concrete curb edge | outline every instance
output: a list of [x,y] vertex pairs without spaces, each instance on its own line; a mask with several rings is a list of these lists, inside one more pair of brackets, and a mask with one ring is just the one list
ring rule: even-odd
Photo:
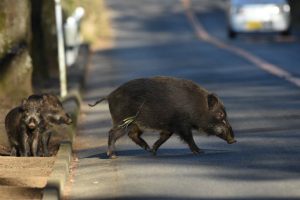
[[[74,140],[76,133],[76,126],[75,126],[71,126],[67,128],[67,134],[71,136],[70,140],[61,141],[59,149],[57,153],[55,162],[52,171],[43,192],[42,200],[59,200],[62,196],[65,186],[66,186],[69,172],[69,167],[72,160],[73,140]],[[62,103],[70,99],[80,103],[76,103],[77,106],[71,111],[72,119],[76,125],[78,120],[78,114],[73,113],[79,113],[80,111],[81,100],[80,87],[76,90],[70,91],[69,95]]]
[[70,136],[65,140],[60,142],[60,146],[56,156],[56,159],[51,173],[46,185],[44,189],[43,188],[42,200],[57,200],[61,199],[64,190],[67,183],[70,163],[72,162],[73,142],[76,136],[77,126],[79,119],[80,110],[82,102],[82,92],[85,81],[87,70],[90,60],[90,51],[88,45],[81,45],[86,47],[86,59],[77,64],[82,67],[77,68],[77,74],[74,76],[77,77],[76,84],[68,91],[68,95],[62,101],[63,106],[68,114],[69,113],[73,121],[72,125],[67,127],[65,135]]
[[54,162],[53,170],[47,182],[46,186],[43,191],[43,195],[42,199],[45,200],[55,200],[59,199],[62,195],[64,189],[67,182],[68,175],[70,162],[72,161],[72,142],[70,141],[61,141],[60,146],[55,163]]

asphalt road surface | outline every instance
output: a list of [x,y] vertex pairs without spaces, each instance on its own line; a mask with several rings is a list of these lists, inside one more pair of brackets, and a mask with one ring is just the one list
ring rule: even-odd
[[[187,13],[191,12],[205,31],[218,41],[241,49],[267,63],[289,72],[296,77],[300,76],[300,47],[299,36],[296,31],[293,38],[281,38],[276,34],[250,34],[240,35],[233,41],[226,38],[226,23],[223,10],[225,1],[193,0],[189,2],[191,10],[187,9],[187,1],[165,0],[110,0],[105,2],[111,11],[116,40],[114,49],[95,52],[91,61],[91,68],[85,89],[83,107],[75,145],[79,161],[74,172],[74,180],[70,193],[70,199],[300,199],[300,88],[288,81],[263,70],[253,62],[225,48],[221,48],[198,37],[196,30]],[[157,75],[170,76],[189,79],[197,83],[209,91],[217,94],[225,104],[229,120],[234,130],[237,143],[229,145],[224,141],[216,137],[206,137],[200,133],[194,132],[194,139],[199,148],[206,152],[202,154],[193,154],[188,147],[174,135],[160,148],[155,156],[136,145],[126,134],[116,144],[118,159],[108,159],[106,153],[108,133],[111,126],[111,120],[107,102],[103,102],[92,109],[86,105],[107,95],[123,83],[135,78],[156,76]],[[151,147],[158,138],[159,133],[146,133],[142,136]]]

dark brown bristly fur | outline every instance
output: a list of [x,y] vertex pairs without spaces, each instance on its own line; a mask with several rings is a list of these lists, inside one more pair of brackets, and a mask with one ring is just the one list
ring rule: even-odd
[[58,125],[62,123],[69,125],[72,123],[72,120],[66,112],[63,107],[62,104],[56,95],[51,93],[47,93],[49,94],[36,95],[32,95],[27,99],[32,100],[43,100],[45,105],[43,107],[41,111],[41,113],[44,119],[43,123],[39,124],[36,131],[37,133],[38,131],[41,136],[41,141],[37,142],[42,144],[43,154],[45,156],[50,156],[48,148],[51,135],[51,133],[53,130],[54,126]]
[[228,121],[224,105],[220,99],[214,94],[207,91],[192,81],[185,79],[179,79],[171,77],[158,76],[151,78],[145,78],[135,79],[125,83],[112,92],[108,96],[98,100],[90,107],[92,107],[105,100],[108,101],[113,123],[112,129],[109,133],[109,137],[107,153],[112,158],[116,157],[115,152],[115,143],[117,139],[127,133],[132,140],[146,150],[150,150],[148,144],[140,137],[144,131],[156,131],[160,132],[160,137],[153,147],[154,155],[158,149],[166,140],[170,138],[173,133],[178,134],[182,140],[188,144],[192,152],[197,153],[203,153],[203,151],[196,146],[192,134],[193,129],[206,133],[208,135],[216,135],[230,143],[235,142],[231,126]]
[[5,119],[5,125],[7,133],[11,147],[11,156],[19,156],[26,157],[29,155],[37,156],[38,146],[38,140],[39,136],[35,129],[41,124],[45,122],[41,114],[41,109],[44,105],[43,100],[31,100],[23,99],[21,105],[21,106],[15,108],[10,111],[7,115]]

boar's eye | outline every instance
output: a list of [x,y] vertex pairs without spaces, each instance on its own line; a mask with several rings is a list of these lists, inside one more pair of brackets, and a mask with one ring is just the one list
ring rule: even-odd
[[52,105],[56,108],[58,107],[58,104],[56,104]]
[[223,111],[220,111],[216,113],[216,118],[220,120],[224,118],[224,114],[225,115]]

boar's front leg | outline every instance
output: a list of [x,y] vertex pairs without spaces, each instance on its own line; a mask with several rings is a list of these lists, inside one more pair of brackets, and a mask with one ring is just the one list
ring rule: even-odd
[[142,147],[144,149],[149,152],[151,152],[151,150],[148,144],[140,137],[143,132],[139,130],[139,128],[135,125],[133,125],[129,133],[128,134],[131,139],[138,145]]
[[42,141],[41,139],[42,143],[43,153],[44,157],[48,157],[50,156],[48,147],[50,138],[51,136],[51,131],[47,131],[43,133],[42,136]]
[[10,156],[12,156],[16,157],[17,155],[17,151],[15,147],[13,145],[11,148],[11,152]]
[[35,157],[39,156],[38,155],[39,145],[39,141],[41,136],[39,132],[40,131],[34,131],[30,142],[31,151],[31,155]]
[[21,157],[28,157],[28,151],[27,147],[28,143],[28,136],[26,131],[24,131],[23,130],[20,144],[19,151],[17,148],[17,157],[19,153]]
[[153,154],[156,155],[156,152],[161,145],[171,137],[173,133],[171,132],[166,131],[162,131],[160,134],[160,138],[154,143],[153,148]]
[[200,149],[198,148],[194,141],[193,136],[191,131],[189,130],[190,131],[180,132],[179,134],[182,140],[186,142],[189,146],[190,150],[195,153],[205,153]]

